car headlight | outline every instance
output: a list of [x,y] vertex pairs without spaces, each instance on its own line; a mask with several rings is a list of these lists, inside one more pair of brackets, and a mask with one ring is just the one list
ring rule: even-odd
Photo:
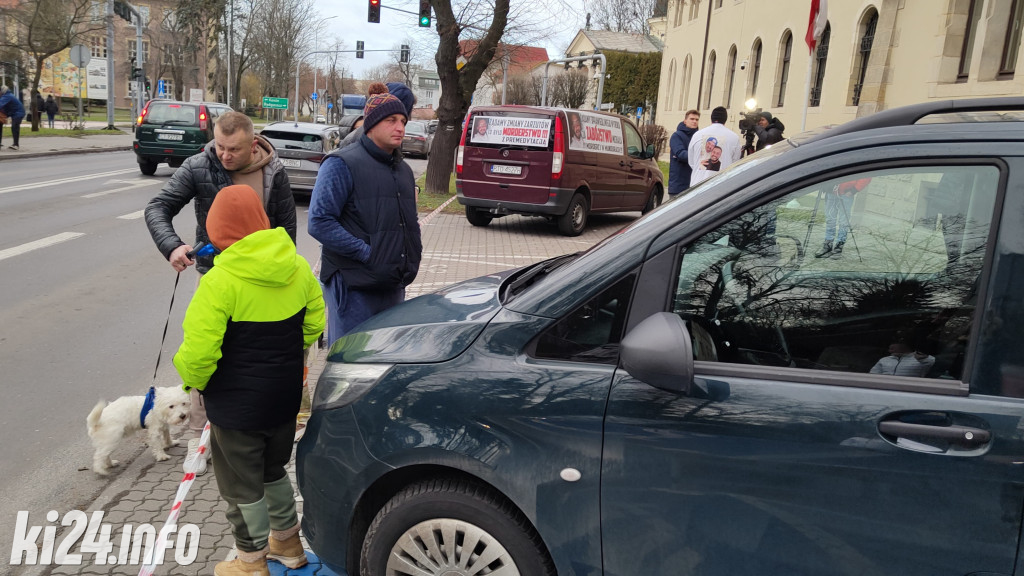
[[318,380],[312,405],[312,410],[326,410],[339,408],[353,403],[371,388],[392,368],[393,364],[345,363],[328,363]]

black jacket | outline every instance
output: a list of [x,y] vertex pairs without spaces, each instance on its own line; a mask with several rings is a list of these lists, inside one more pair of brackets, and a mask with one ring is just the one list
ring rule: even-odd
[[[211,141],[205,150],[185,160],[158,195],[151,199],[145,210],[145,220],[152,237],[161,253],[168,259],[175,249],[187,243],[178,236],[173,227],[172,220],[188,203],[194,199],[197,224],[195,242],[191,246],[209,242],[205,226],[207,214],[215,196],[223,188],[233,184],[231,176],[216,156],[215,144]],[[276,153],[264,170],[264,190],[267,194],[266,211],[272,228],[284,227],[294,242],[296,238],[296,210],[288,177]],[[195,264],[200,273],[206,273],[213,265],[213,257],[200,257]]]
[[765,146],[776,143],[784,139],[783,133],[785,126],[778,118],[773,118],[769,123],[768,128],[762,128],[758,125],[754,125],[754,130],[758,137],[758,141],[756,145],[756,150],[762,150]]

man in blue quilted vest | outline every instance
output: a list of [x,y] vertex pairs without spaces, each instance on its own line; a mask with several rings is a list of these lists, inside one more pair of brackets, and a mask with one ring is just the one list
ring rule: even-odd
[[331,153],[322,163],[310,201],[308,228],[310,234],[323,245],[320,276],[328,311],[328,340],[331,344],[368,318],[403,301],[406,287],[415,280],[421,260],[422,244],[417,217],[414,176],[400,151],[409,114],[400,99],[389,93],[370,95],[364,109],[364,132],[357,143]]

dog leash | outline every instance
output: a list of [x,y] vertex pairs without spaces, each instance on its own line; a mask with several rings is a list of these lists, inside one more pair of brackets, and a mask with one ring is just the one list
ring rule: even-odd
[[177,287],[180,280],[180,276],[181,272],[180,271],[176,273],[176,278],[172,292],[170,304],[161,341],[155,366],[153,379],[156,380],[168,329]]

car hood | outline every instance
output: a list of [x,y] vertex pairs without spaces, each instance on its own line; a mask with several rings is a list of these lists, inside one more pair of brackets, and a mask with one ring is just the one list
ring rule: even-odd
[[461,282],[433,293],[420,296],[378,314],[361,324],[356,331],[338,340],[330,350],[328,362],[429,363],[446,361],[462,353],[475,339],[501,308],[498,296],[501,283],[513,270]]

